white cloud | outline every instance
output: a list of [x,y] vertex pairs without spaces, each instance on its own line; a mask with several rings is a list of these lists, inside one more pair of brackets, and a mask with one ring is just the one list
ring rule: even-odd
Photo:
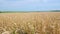
[[49,1],[47,0],[43,0],[44,3],[47,3]]
[[12,7],[23,6],[25,5],[38,3],[41,1],[39,0],[28,0],[16,1],[10,1],[4,0],[0,0],[0,2],[2,5],[3,6],[7,6],[8,8],[8,6]]

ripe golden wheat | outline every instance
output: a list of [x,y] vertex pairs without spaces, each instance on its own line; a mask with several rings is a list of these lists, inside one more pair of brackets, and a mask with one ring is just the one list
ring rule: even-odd
[[29,13],[0,13],[0,34],[4,33],[6,31],[10,31],[11,34],[60,34],[60,11],[59,13],[57,12],[38,12],[40,13],[36,12],[33,12]]

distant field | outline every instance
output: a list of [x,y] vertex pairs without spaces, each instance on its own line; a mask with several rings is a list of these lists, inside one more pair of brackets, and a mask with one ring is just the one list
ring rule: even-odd
[[[31,12],[25,13],[21,12],[23,13],[0,13],[0,34],[6,32],[4,31],[8,31],[12,33],[10,34],[19,34],[20,31],[20,34],[22,33],[27,34],[60,34],[60,12]],[[23,30],[23,31],[22,32],[22,30]]]

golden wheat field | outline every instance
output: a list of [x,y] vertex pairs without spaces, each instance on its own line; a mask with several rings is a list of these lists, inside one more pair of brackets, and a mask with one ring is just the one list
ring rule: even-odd
[[27,13],[0,13],[0,34],[60,34],[60,12],[29,12]]

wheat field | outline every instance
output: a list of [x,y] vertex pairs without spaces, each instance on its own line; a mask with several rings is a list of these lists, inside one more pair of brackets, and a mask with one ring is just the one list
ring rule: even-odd
[[4,34],[4,32],[9,32],[9,34],[60,34],[60,12],[29,12],[27,13],[0,13],[0,34]]

